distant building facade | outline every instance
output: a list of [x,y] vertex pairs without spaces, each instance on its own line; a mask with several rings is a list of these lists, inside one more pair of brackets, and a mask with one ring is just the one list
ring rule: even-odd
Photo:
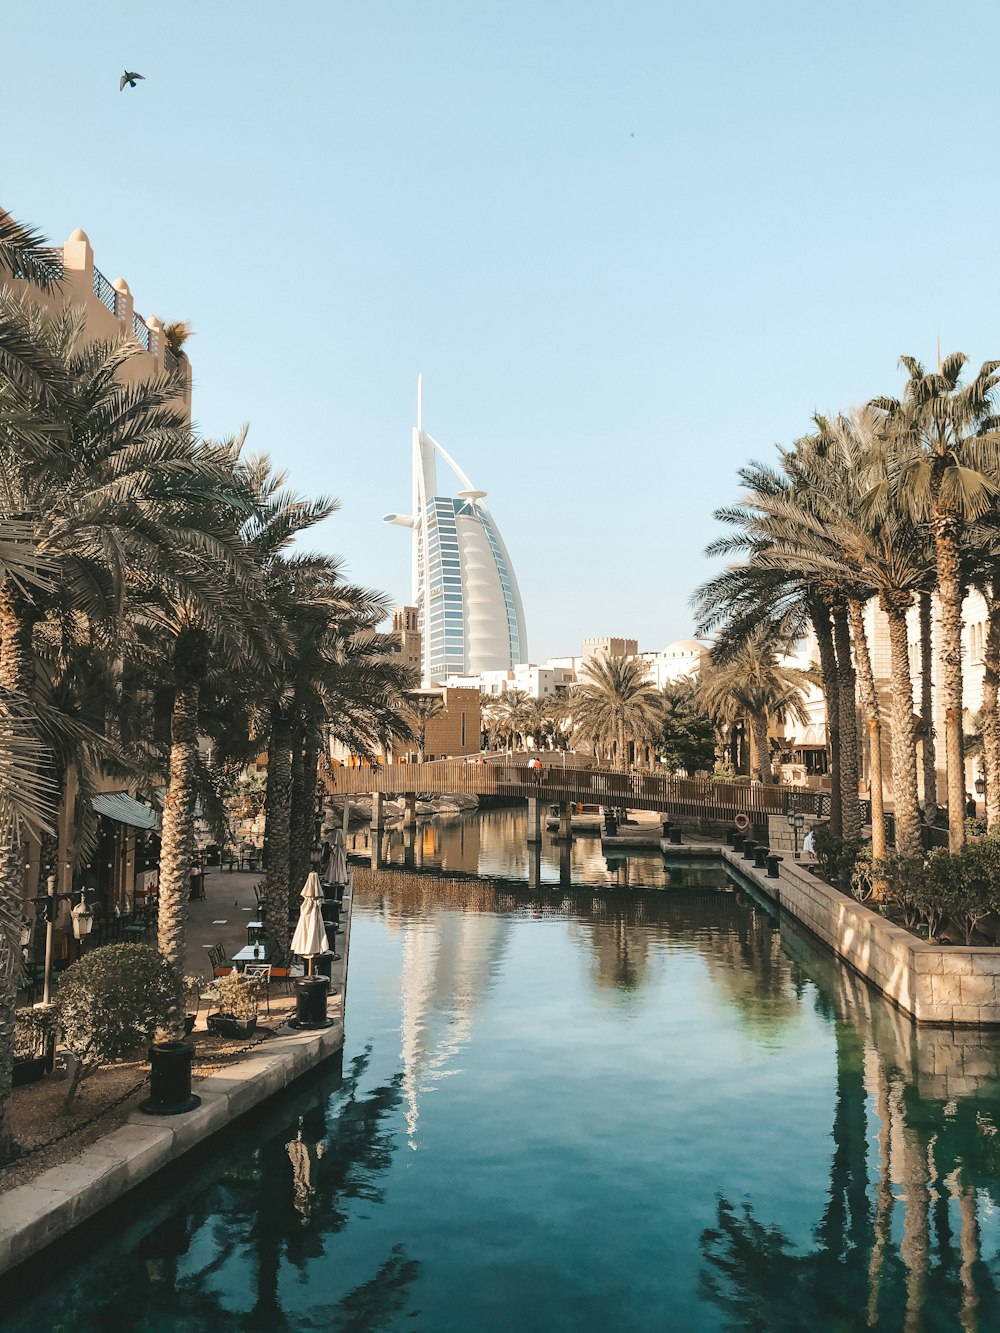
[[404,665],[418,673],[422,671],[422,636],[419,629],[419,620],[417,608],[412,605],[394,608],[392,615],[392,632],[397,642],[397,651]]

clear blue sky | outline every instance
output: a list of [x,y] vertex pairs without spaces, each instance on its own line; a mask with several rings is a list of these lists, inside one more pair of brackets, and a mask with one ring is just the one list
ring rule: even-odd
[[[710,569],[700,552],[716,531],[711,510],[736,498],[735,468],[803,432],[811,415],[899,388],[898,355],[934,360],[937,340],[978,360],[1000,356],[996,309],[998,12],[994,4],[864,3],[671,3],[667,0],[405,0],[101,2],[0,0],[4,37],[0,91],[0,203],[59,242],[82,225],[107,276],[126,276],[142,314],[194,322],[195,414],[205,434],[224,435],[249,420],[253,446],[271,451],[301,490],[338,495],[343,509],[314,533],[313,546],[344,553],[354,578],[406,601],[409,594],[409,538],[380,515],[409,507],[409,439],[418,370],[425,375],[425,425],[487,493],[521,582],[532,658],[578,651],[583,636],[617,632],[655,649],[690,633],[689,594]],[[147,81],[120,94],[117,78],[127,64]]]

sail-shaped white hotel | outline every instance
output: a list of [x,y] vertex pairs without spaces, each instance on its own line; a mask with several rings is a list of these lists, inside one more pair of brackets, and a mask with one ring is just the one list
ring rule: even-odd
[[[422,429],[422,382],[418,380],[417,423],[412,433],[413,475],[412,514],[388,514],[384,521],[412,529],[412,594],[422,638],[422,682],[425,687],[443,682],[450,675],[473,676],[485,671],[504,670],[526,659],[527,648],[522,605],[511,562],[495,523],[484,502],[486,492],[477,489],[444,448]],[[462,486],[453,496],[438,494],[436,462],[439,455]]]

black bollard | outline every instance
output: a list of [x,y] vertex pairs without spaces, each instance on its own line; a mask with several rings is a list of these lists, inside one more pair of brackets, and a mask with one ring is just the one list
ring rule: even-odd
[[201,1104],[201,1098],[191,1093],[191,1066],[194,1048],[190,1043],[182,1041],[153,1042],[149,1049],[150,1071],[150,1097],[141,1103],[139,1109],[147,1114],[163,1116],[179,1114],[189,1111]]
[[662,821],[662,832],[661,836],[665,840],[669,839],[672,823],[671,819],[664,818]]
[[734,827],[729,827],[726,832],[727,841],[730,848],[735,848],[735,840],[737,836],[740,836]]
[[332,1022],[327,1015],[327,1001],[329,986],[329,979],[324,975],[301,977],[295,982],[296,1002],[296,1015],[289,1025],[298,1029],[316,1029],[328,1027]]
[[755,842],[751,837],[744,840],[742,856],[744,860],[752,861],[754,857]]
[[682,830],[678,827],[671,827],[669,833],[669,842],[673,845],[681,845],[682,837]]
[[780,856],[771,852],[767,857],[767,878],[779,878],[779,863],[784,859]]
[[736,853],[741,853],[743,849],[745,838],[744,834],[737,831],[732,834],[732,847]]
[[766,846],[760,845],[755,848],[754,857],[754,867],[760,869],[765,869],[768,850]]

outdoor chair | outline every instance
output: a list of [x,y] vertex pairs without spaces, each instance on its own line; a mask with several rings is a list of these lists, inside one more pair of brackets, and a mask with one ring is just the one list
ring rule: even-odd
[[287,995],[291,994],[292,986],[296,973],[294,969],[290,967],[278,967],[270,966],[270,980],[281,982],[284,988],[284,993]]
[[264,995],[266,1012],[270,1017],[269,998],[269,989],[272,973],[271,965],[266,963],[248,963],[244,967],[243,976],[248,977],[255,977],[261,979],[264,983],[263,991]]
[[154,909],[146,907],[135,913],[131,922],[123,927],[122,933],[126,940],[136,942],[141,938],[143,942],[148,943],[151,929],[156,921],[156,913]]
[[228,976],[234,969],[228,959],[223,944],[218,944],[209,950],[209,956],[212,967],[213,977]]

